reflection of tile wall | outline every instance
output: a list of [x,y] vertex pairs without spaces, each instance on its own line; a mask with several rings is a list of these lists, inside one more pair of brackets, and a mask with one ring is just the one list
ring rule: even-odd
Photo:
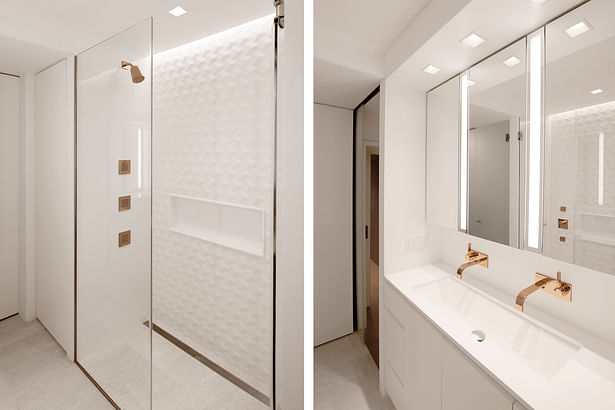
[[[272,18],[265,18],[155,56],[153,199],[153,321],[227,370],[264,393],[268,395],[271,384],[273,314],[271,226],[273,175],[273,54]],[[174,194],[265,209],[265,258],[168,230],[169,194]]]
[[[579,158],[577,198],[577,212],[582,213],[615,216],[615,102],[587,107],[577,110],[577,135]],[[598,203],[598,141],[600,132],[604,132],[604,203],[601,207]]]
[[[615,152],[615,102],[610,102],[550,116],[551,151],[549,158],[551,162],[546,187],[550,203],[545,214],[547,226],[545,230],[545,253],[550,256],[602,271],[615,272],[615,221]],[[565,244],[558,241],[561,230],[557,229],[557,220],[559,212],[559,202],[569,201],[568,214],[570,222],[568,240]],[[602,206],[598,202],[598,161],[599,155],[598,144],[600,132],[604,133],[604,201]],[[576,231],[576,236],[573,241],[572,236]]]
[[[575,249],[575,263],[605,272],[615,272],[615,229],[611,229],[615,224],[615,102],[611,102],[578,109],[576,113],[578,162],[577,189],[577,205],[576,210],[577,218],[581,223],[577,224],[577,230],[584,236],[578,236]],[[603,205],[598,204],[599,138],[599,133],[604,133],[604,156]]]
[[[574,244],[573,234],[575,225],[574,217],[575,195],[574,187],[576,182],[576,155],[575,118],[574,111],[549,116],[550,142],[547,153],[548,158],[545,182],[545,204],[544,221],[545,225],[543,241],[545,255],[569,262],[573,262]],[[569,222],[569,230],[558,229],[558,218],[567,218]],[[566,206],[566,212],[559,211],[561,206]],[[566,242],[560,242],[560,236],[566,237]]]

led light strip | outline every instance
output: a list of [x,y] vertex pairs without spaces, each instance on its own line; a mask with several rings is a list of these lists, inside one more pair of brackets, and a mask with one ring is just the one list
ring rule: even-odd
[[534,249],[540,249],[541,223],[540,219],[541,195],[542,138],[542,56],[543,36],[541,31],[530,39],[529,74],[529,119],[528,160],[528,194],[527,247]]
[[461,75],[461,99],[460,130],[461,134],[460,139],[460,190],[459,227],[461,231],[467,232],[467,206],[468,184],[468,85],[468,74],[467,72]]
[[599,153],[598,164],[598,205],[602,206],[604,203],[604,132],[600,132],[599,134],[598,149]]

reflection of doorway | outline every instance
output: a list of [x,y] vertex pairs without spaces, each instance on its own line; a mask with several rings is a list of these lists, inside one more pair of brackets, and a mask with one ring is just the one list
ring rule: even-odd
[[366,248],[366,302],[366,324],[364,336],[364,341],[370,353],[378,366],[379,362],[379,156],[377,147],[368,147],[366,154],[366,176],[365,180],[366,184],[365,188],[366,196],[366,217],[365,219],[368,223],[365,230]]

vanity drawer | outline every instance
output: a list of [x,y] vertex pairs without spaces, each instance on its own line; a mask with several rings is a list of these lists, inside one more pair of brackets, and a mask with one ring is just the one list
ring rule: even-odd
[[403,327],[406,316],[407,318],[407,313],[410,308],[409,302],[407,301],[405,297],[400,294],[392,285],[387,282],[384,288],[384,305],[388,310]]
[[385,352],[384,352],[386,360],[395,371],[403,384],[405,381],[404,372],[404,368],[403,364],[406,356],[405,343],[405,331],[404,327],[394,315],[390,312],[388,308],[385,308],[384,315],[385,324],[384,329],[384,342]]

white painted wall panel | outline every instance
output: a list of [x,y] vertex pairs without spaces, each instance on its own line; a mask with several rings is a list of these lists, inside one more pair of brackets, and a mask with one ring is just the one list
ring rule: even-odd
[[19,252],[19,191],[19,128],[20,92],[19,78],[4,75],[0,75],[0,319],[18,312],[19,308]]
[[429,93],[428,92],[427,110],[427,222],[451,229],[457,229],[458,221],[459,188],[458,190],[459,173],[459,77],[456,77]]
[[352,164],[353,148],[352,111],[344,109],[316,104],[314,114],[314,296],[314,344],[318,345],[353,332],[352,241]]
[[36,75],[36,190],[35,198],[36,226],[36,312],[39,319],[65,350],[69,356],[73,357],[74,313],[74,161],[73,116],[73,61],[62,61]]
[[[380,259],[379,283],[384,284],[384,274],[414,267],[429,262],[429,255],[426,242],[426,209],[425,205],[426,169],[426,92],[413,89],[401,78],[392,76],[381,85],[380,180]],[[380,374],[380,386],[382,391],[384,384],[386,368],[382,368]],[[384,301],[383,286],[380,286],[380,304]],[[380,323],[384,322],[382,305],[380,311]],[[380,357],[384,357],[383,346],[381,342],[380,347]],[[382,325],[380,331],[380,340],[384,339]]]
[[[286,25],[279,40],[280,44],[278,74],[278,166],[277,203],[276,285],[276,409],[302,408],[305,395],[311,397],[310,389],[304,389],[304,378],[309,378],[310,365],[306,366],[304,377],[304,325],[302,320],[304,309],[304,299],[311,309],[312,294],[304,294],[304,284],[312,278],[304,274],[304,258],[313,258],[307,250],[304,256],[304,241],[313,234],[312,226],[306,223],[304,233],[304,212],[311,214],[312,205],[304,205],[304,191],[311,192],[311,172],[307,171],[312,165],[313,132],[304,131],[304,124],[309,128],[313,121],[310,115],[313,98],[308,79],[312,77],[309,64],[303,64],[308,57],[304,55],[304,30],[311,26],[310,4],[304,4],[304,0],[297,0],[285,4],[285,17]],[[311,351],[308,343],[306,355]],[[304,144],[306,156],[304,161]]]
[[[153,218],[153,322],[231,373],[269,397],[272,385],[273,287],[272,226],[274,137],[273,50],[272,18],[267,17],[156,55],[154,79]],[[169,230],[170,194],[261,209],[265,214],[264,257]],[[154,363],[163,358],[154,357]]]

